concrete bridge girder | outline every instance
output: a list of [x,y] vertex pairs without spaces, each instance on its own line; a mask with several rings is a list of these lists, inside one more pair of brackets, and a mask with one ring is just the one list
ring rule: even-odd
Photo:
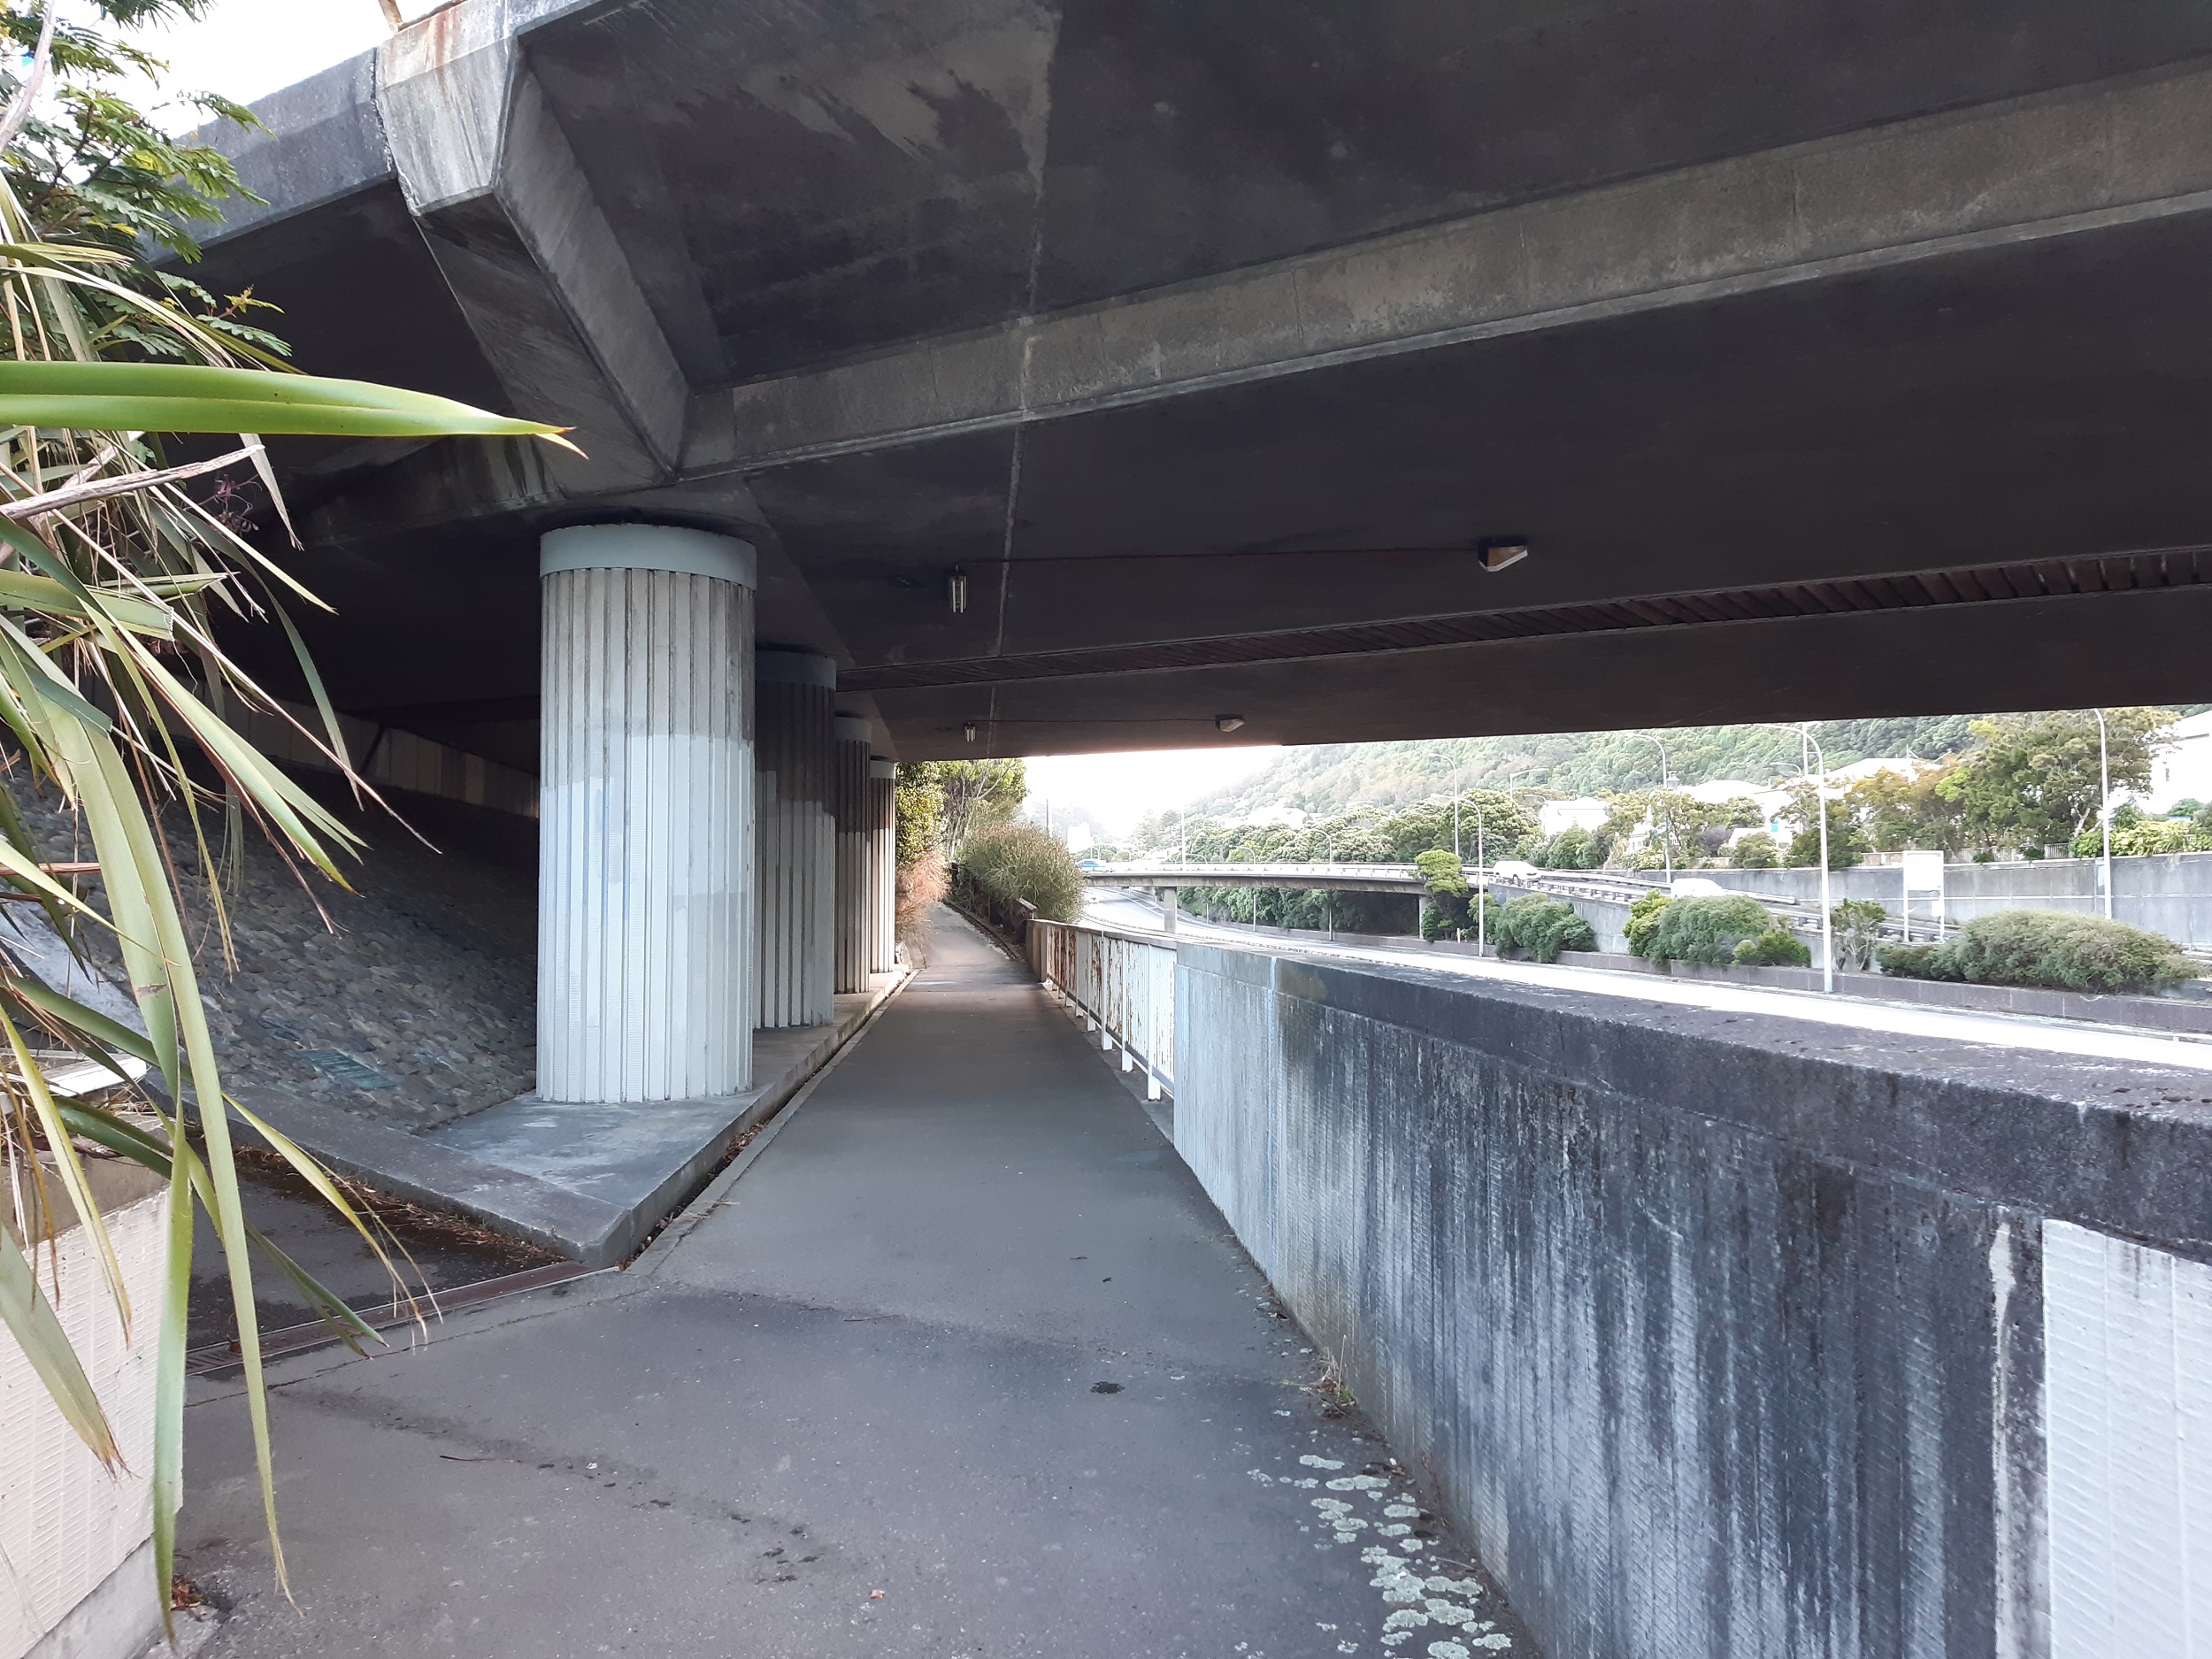
[[690,389],[502,7],[462,4],[439,15],[440,25],[401,31],[380,53],[376,103],[400,186],[450,289],[516,406],[574,425],[588,458],[555,455],[544,467],[563,495],[590,495],[661,481],[678,465]]
[[848,364],[734,387],[724,456],[701,455],[694,465],[749,470],[1143,403],[1199,390],[1738,294],[2212,207],[2212,132],[2192,115],[2212,98],[2212,68],[1937,116],[1512,206],[972,334],[927,341]]
[[[1308,66],[1210,35],[1236,0],[1161,18],[1074,0],[1040,11],[986,0],[837,12],[458,0],[360,63],[277,97],[240,165],[271,202],[211,240],[210,276],[231,289],[319,236],[322,288],[357,235],[432,273],[418,334],[470,344],[415,359],[415,382],[578,420],[588,464],[526,445],[431,445],[389,465],[320,465],[308,520],[357,625],[447,626],[381,595],[368,574],[435,535],[500,575],[458,629],[529,602],[528,547],[565,517],[636,515],[730,529],[761,549],[763,637],[829,653],[906,758],[1213,743],[1225,710],[1251,741],[1328,741],[1604,726],[1627,717],[1672,724],[2179,697],[2212,588],[2200,453],[2212,431],[2194,283],[2212,236],[2212,26],[2129,0],[2095,30],[2055,0],[1947,20],[1811,12],[1777,51],[1806,72],[1796,103],[1705,70],[1749,51],[1747,0],[1704,0],[1660,42],[1629,5],[1600,0],[1568,48],[1430,0],[1386,0]],[[423,703],[527,695],[516,650],[421,653],[466,687],[419,693]],[[1141,213],[1113,238],[1079,204],[1198,191],[1206,212]],[[324,326],[314,288],[271,293],[320,357],[363,331]],[[1495,578],[1471,559],[1477,536],[1528,534],[1538,555]],[[1594,76],[1635,130],[1561,119]],[[1348,170],[1293,165],[1308,137],[1336,144]],[[334,642],[336,680],[389,675]],[[2128,568],[2089,578],[2043,567],[2116,557]],[[953,566],[973,573],[964,613],[943,602]],[[1436,97],[1385,98],[1409,73]]]

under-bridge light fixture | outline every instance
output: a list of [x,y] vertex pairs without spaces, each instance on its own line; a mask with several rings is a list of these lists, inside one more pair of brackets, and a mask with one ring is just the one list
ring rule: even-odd
[[963,730],[964,740],[972,745],[977,739],[978,727],[975,722],[970,721],[964,724]]
[[1500,572],[1526,558],[1530,551],[1527,538],[1523,535],[1485,537],[1477,543],[1477,551],[1482,568],[1493,573]]
[[955,566],[947,572],[947,588],[950,609],[954,615],[964,614],[967,607],[968,576],[964,567]]
[[1217,730],[1225,733],[1235,732],[1243,726],[1245,722],[1241,716],[1229,714],[1216,716],[1215,722]]

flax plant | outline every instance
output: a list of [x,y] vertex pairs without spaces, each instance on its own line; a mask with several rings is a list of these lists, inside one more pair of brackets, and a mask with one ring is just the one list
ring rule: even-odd
[[[57,792],[89,841],[103,898],[96,903],[46,864],[13,800],[0,788],[0,898],[39,905],[65,938],[110,937],[142,1020],[142,1033],[55,991],[0,950],[0,1134],[13,1182],[36,1190],[0,1228],[0,1318],[79,1437],[111,1470],[119,1454],[106,1413],[63,1330],[37,1263],[61,1217],[73,1213],[96,1254],[128,1340],[157,1344],[153,1514],[158,1583],[166,1603],[180,1489],[187,1313],[196,1206],[206,1211],[226,1262],[274,1571],[282,1583],[251,1253],[259,1250],[349,1341],[381,1340],[359,1317],[257,1232],[243,1214],[232,1118],[262,1138],[383,1256],[377,1226],[311,1156],[227,1094],[204,1006],[192,940],[201,931],[227,956],[221,838],[249,820],[289,857],[342,884],[340,862],[360,847],[355,832],[243,739],[230,721],[238,710],[292,717],[227,655],[216,623],[263,623],[283,630],[313,696],[319,730],[294,722],[365,799],[371,794],[349,765],[336,716],[285,608],[321,603],[195,493],[196,480],[250,471],[284,512],[258,434],[558,436],[557,430],[413,393],[288,373],[250,330],[227,329],[180,302],[174,285],[142,282],[134,254],[82,239],[48,240],[0,171],[0,738],[32,785]],[[167,1180],[172,1210],[161,1306],[133,1309],[84,1169],[92,1154],[132,1158]],[[50,1082],[59,1059],[93,1061],[112,1086],[66,1095]],[[159,434],[233,434],[220,456],[180,464]],[[43,64],[42,55],[0,121],[0,155],[19,138]],[[189,843],[197,879],[183,879],[174,840]]]

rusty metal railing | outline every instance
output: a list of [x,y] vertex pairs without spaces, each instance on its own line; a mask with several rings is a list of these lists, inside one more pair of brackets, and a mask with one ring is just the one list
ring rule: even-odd
[[1028,947],[1033,969],[1045,987],[1083,1020],[1087,1033],[1096,1033],[1102,1050],[1120,1049],[1122,1070],[1145,1071],[1148,1100],[1173,1092],[1176,949],[1170,943],[1108,928],[1039,919],[1028,925]]

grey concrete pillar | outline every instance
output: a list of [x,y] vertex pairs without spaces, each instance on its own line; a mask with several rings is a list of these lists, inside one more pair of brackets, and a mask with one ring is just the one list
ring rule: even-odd
[[753,765],[750,719],[755,561],[750,544],[695,529],[615,524],[554,530],[541,539],[542,632],[537,1092],[549,1102],[645,1102],[727,1094],[749,1087],[751,1073]]
[[832,805],[835,831],[834,988],[840,995],[866,991],[870,969],[869,897],[870,827],[868,809],[871,725],[866,719],[841,715],[834,719],[832,780]]
[[807,652],[763,649],[756,659],[757,907],[759,1028],[772,1029],[826,1023],[833,1014],[835,864],[831,796],[835,665],[830,659]]
[[876,972],[889,972],[895,967],[896,933],[896,845],[895,763],[873,757],[869,762],[870,884],[870,970]]

